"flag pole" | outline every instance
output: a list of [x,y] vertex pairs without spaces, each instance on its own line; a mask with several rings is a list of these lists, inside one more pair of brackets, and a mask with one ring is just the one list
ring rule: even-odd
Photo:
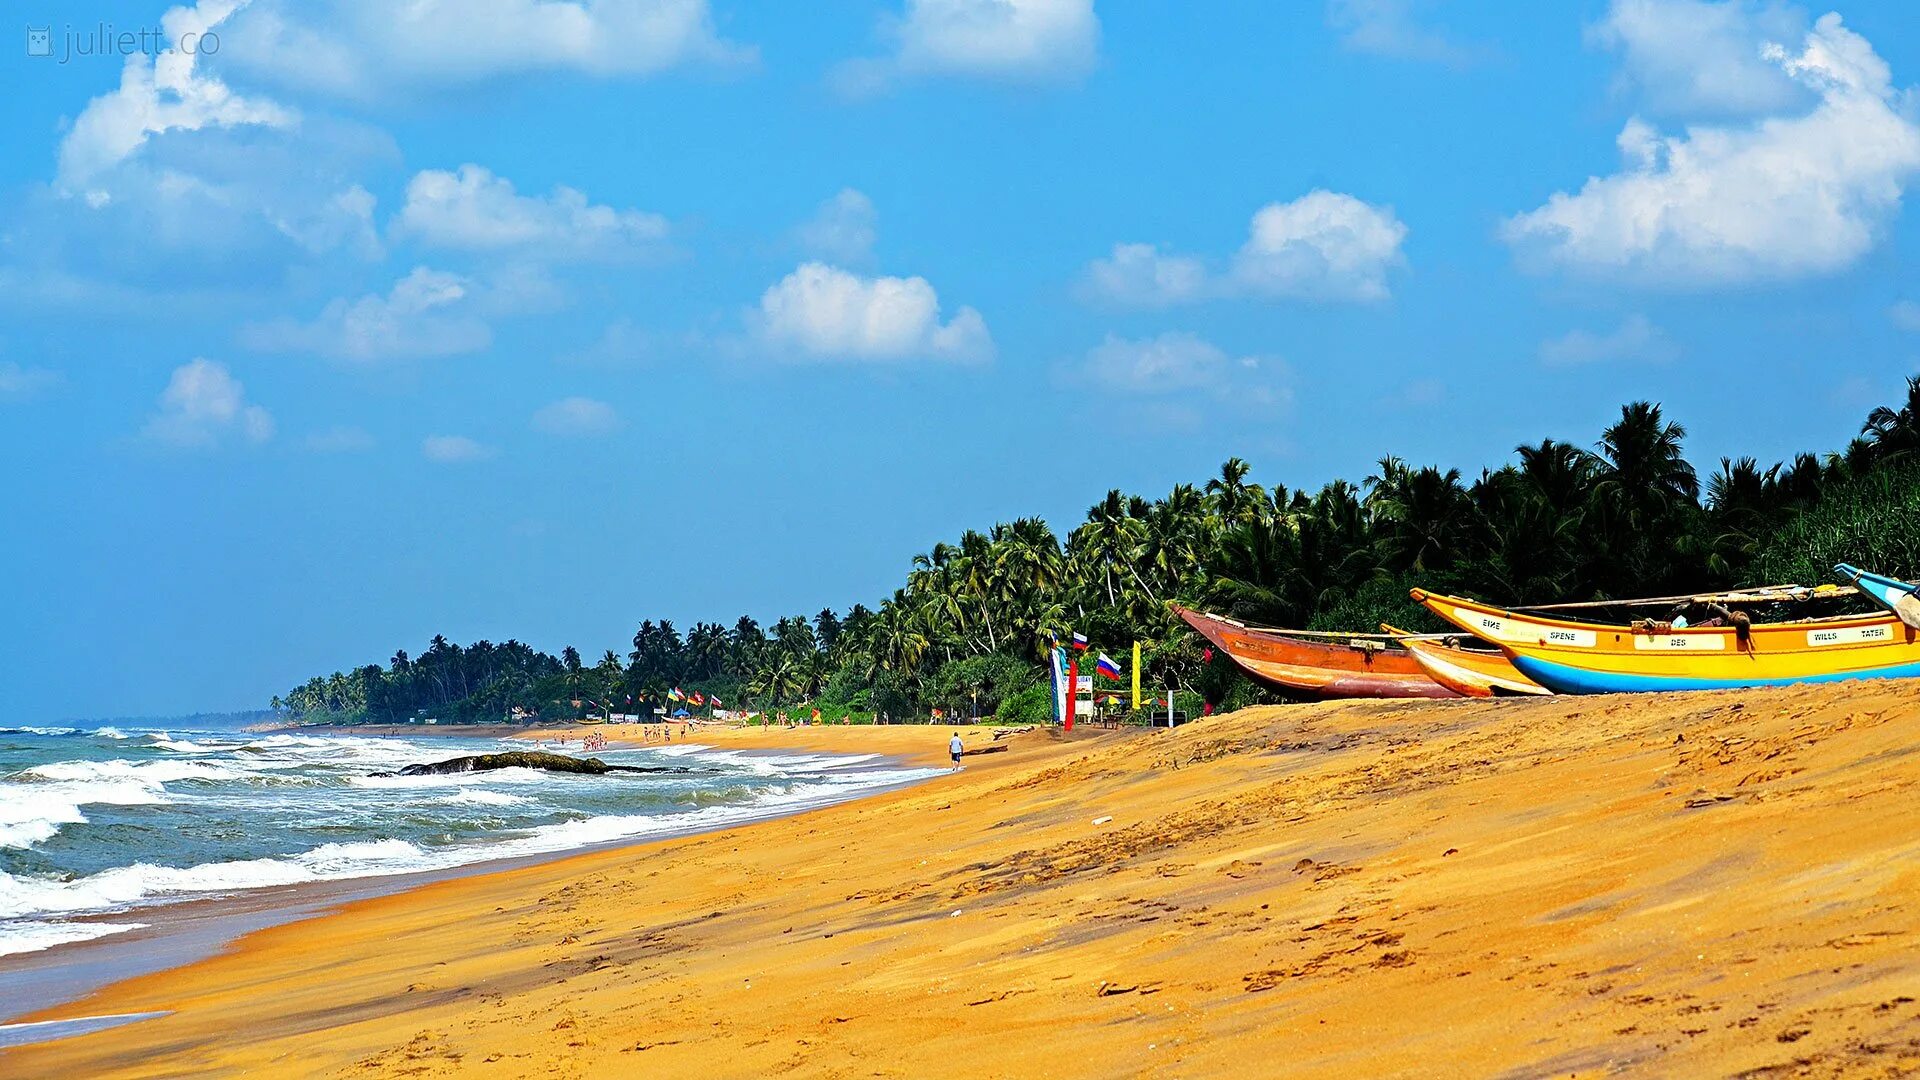
[[1068,693],[1064,717],[1063,731],[1071,732],[1074,722],[1077,705],[1077,650],[1069,656]]
[[1142,702],[1141,673],[1141,645],[1137,640],[1133,643],[1132,652],[1131,683],[1131,707],[1136,713],[1140,710]]

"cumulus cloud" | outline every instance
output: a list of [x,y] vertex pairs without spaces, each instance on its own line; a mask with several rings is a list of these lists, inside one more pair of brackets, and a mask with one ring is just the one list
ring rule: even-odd
[[620,417],[610,404],[589,398],[576,396],[562,399],[542,407],[534,412],[531,423],[535,429],[551,435],[582,437],[603,435],[618,429]]
[[1797,9],[1774,3],[1728,0],[1614,0],[1603,19],[1588,30],[1590,41],[1621,53],[1620,88],[1639,94],[1653,110],[1682,114],[1774,112],[1804,103],[1809,97],[1807,90],[1762,54],[1766,43],[1795,40],[1805,33],[1805,19]]
[[491,328],[471,311],[472,282],[463,276],[420,266],[396,283],[386,295],[368,294],[354,299],[336,298],[311,322],[284,320],[245,327],[240,338],[247,347],[268,352],[306,352],[341,361],[361,363],[446,356],[482,350],[491,345]]
[[1246,394],[1269,401],[1283,392],[1284,367],[1278,361],[1252,356],[1234,357],[1212,343],[1193,333],[1174,331],[1143,339],[1129,339],[1110,334],[1068,370],[1073,379],[1086,381],[1105,391],[1135,394],[1173,394],[1192,391]]
[[390,96],[397,92],[463,87],[504,76],[551,71],[574,71],[600,77],[638,77],[685,65],[738,66],[755,62],[755,51],[720,37],[705,0],[493,0],[487,3],[436,2],[395,4],[387,0],[259,0],[232,26],[221,59],[258,80],[355,101]]
[[843,263],[865,263],[871,259],[877,236],[877,215],[873,202],[863,193],[849,186],[820,205],[814,216],[795,230],[796,238],[801,247],[813,255]]
[[1138,306],[1160,306],[1200,299],[1209,294],[1212,287],[1206,266],[1200,258],[1163,253],[1156,245],[1143,243],[1115,244],[1110,258],[1095,260],[1088,265],[1085,278],[1085,290],[1091,295],[1123,304]]
[[1424,25],[1414,16],[1412,0],[1328,0],[1326,21],[1341,37],[1342,44],[1353,51],[1401,59],[1428,61],[1457,65],[1470,63],[1477,58],[1478,51],[1454,41],[1438,29]]
[[1590,178],[1578,193],[1555,193],[1545,205],[1507,220],[1502,233],[1525,265],[1640,283],[1699,287],[1835,273],[1851,265],[1874,246],[1920,164],[1920,127],[1903,106],[1887,65],[1865,39],[1847,29],[1836,14],[1827,14],[1807,33],[1798,54],[1774,44],[1765,52],[1768,60],[1818,98],[1805,114],[1769,116],[1741,126],[1694,125],[1681,136],[1664,136],[1638,117],[1629,120],[1618,139],[1624,168],[1611,176]]
[[429,435],[422,441],[422,454],[429,461],[440,464],[460,464],[483,460],[492,456],[491,449],[466,436],[454,435]]
[[940,322],[940,304],[934,287],[922,277],[865,277],[822,263],[808,261],[764,292],[754,321],[760,340],[778,355],[796,359],[848,361],[897,361],[918,358],[970,361],[990,359],[995,349],[982,316],[971,307],[960,307],[946,323]]
[[232,435],[251,443],[262,443],[272,438],[276,427],[267,409],[247,401],[242,384],[221,364],[198,357],[174,370],[159,399],[158,410],[143,428],[143,435],[152,441],[182,447],[208,447]]
[[1268,204],[1253,215],[1247,241],[1220,272],[1213,272],[1200,257],[1172,254],[1150,244],[1128,243],[1116,245],[1110,257],[1090,262],[1083,279],[1082,292],[1089,297],[1130,306],[1159,306],[1222,297],[1340,301],[1376,301],[1388,297],[1387,272],[1404,262],[1401,247],[1408,230],[1389,207],[1375,206],[1349,195],[1317,189],[1291,202]]
[[1538,355],[1544,364],[1553,367],[1579,366],[1603,362],[1641,362],[1662,363],[1670,361],[1678,355],[1678,348],[1659,327],[1640,314],[1629,315],[1615,330],[1603,333],[1575,329],[1560,337],[1541,342]]
[[25,367],[14,361],[0,361],[0,402],[25,400],[35,397],[60,383],[63,379],[58,372],[47,369]]
[[[168,131],[247,125],[288,127],[296,123],[298,114],[273,102],[235,95],[220,79],[198,70],[199,53],[175,49],[152,56],[137,54],[127,57],[118,89],[92,99],[75,120],[59,149],[59,186],[67,192],[83,192],[92,179],[136,152],[152,135]],[[245,0],[204,0],[192,7],[173,7],[162,16],[162,28],[168,40],[178,42],[190,33],[198,40],[244,5]]]
[[510,181],[476,164],[464,164],[457,171],[427,170],[417,173],[408,184],[405,202],[394,223],[394,231],[431,246],[477,252],[518,252],[580,258],[618,258],[630,256],[664,240],[669,230],[665,218],[655,214],[591,203],[582,192],[560,185],[548,196],[521,196]]
[[877,92],[901,80],[930,76],[957,76],[1027,82],[1078,80],[1090,71],[1097,59],[1100,25],[1091,0],[907,0],[904,12],[883,18],[879,33],[894,47],[889,56],[851,61],[837,68],[832,81],[844,92],[856,95]]

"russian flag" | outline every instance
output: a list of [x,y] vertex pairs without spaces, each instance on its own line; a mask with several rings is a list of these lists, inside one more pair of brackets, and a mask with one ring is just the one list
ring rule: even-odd
[[1096,674],[1114,680],[1119,680],[1121,676],[1121,670],[1117,662],[1102,652],[1098,656],[1096,664]]
[[708,699],[713,706],[717,708],[724,707],[722,701],[717,696],[709,695]]
[[1088,638],[1083,634],[1079,632],[1073,632],[1071,636],[1071,643],[1073,648],[1083,651],[1088,649],[1089,645]]

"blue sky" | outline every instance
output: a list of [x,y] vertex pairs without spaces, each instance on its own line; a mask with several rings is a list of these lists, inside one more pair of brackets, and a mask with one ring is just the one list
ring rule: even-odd
[[[1653,397],[1690,428],[1693,460],[1839,448],[1920,364],[1919,229],[1902,205],[1920,170],[1920,48],[1906,4],[1823,6],[1654,0],[1504,6],[1391,1],[1094,5],[1081,0],[867,0],[803,5],[684,0],[392,5],[365,1],[58,5],[28,0],[14,21],[49,30],[47,57],[0,48],[0,603],[0,710],[16,720],[251,707],[309,674],[419,648],[431,634],[620,648],[640,617],[731,620],[874,602],[900,582],[913,554],[970,527],[1037,513],[1063,532],[1110,486],[1156,495],[1239,454],[1271,485],[1361,478],[1384,452],[1476,472],[1545,435],[1589,444],[1626,399]],[[171,56],[97,54],[105,23],[176,45]],[[184,36],[212,32],[219,48],[187,54]]]

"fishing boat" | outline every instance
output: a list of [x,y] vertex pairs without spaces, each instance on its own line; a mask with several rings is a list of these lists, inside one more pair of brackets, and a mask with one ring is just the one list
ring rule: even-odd
[[[1534,610],[1524,614],[1472,600],[1413,589],[1410,595],[1442,619],[1502,648],[1522,674],[1558,694],[1732,688],[1857,679],[1920,677],[1920,633],[1887,612],[1772,623],[1754,623],[1740,613],[1726,625],[1677,626],[1648,619],[1625,625],[1577,621]],[[1664,598],[1642,604],[1680,600],[1743,603],[1850,595],[1853,590],[1811,589],[1794,586],[1715,596]]]
[[1176,614],[1253,676],[1297,694],[1325,698],[1452,698],[1460,695],[1428,676],[1409,652],[1387,648],[1387,636],[1376,634],[1339,635],[1255,628],[1237,621],[1172,605]]
[[1413,634],[1384,623],[1380,627],[1409,652],[1425,673],[1436,682],[1462,696],[1475,697],[1547,695],[1550,691],[1523,675],[1505,653],[1497,649],[1469,649],[1434,636]]
[[1920,585],[1859,569],[1847,564],[1838,564],[1835,568],[1837,574],[1850,581],[1860,593],[1899,618],[1908,627],[1920,628],[1920,589]]

